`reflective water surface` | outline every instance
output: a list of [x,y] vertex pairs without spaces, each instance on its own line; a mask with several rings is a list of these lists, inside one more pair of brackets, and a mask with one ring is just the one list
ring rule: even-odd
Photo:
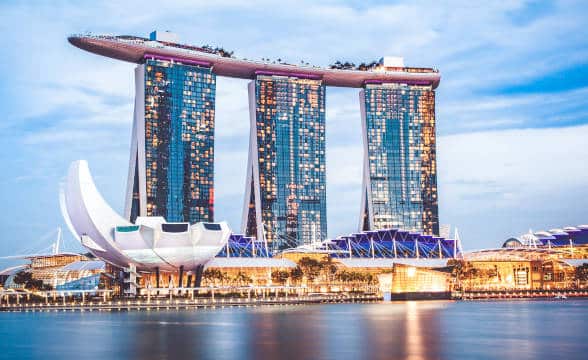
[[556,301],[541,301],[451,302],[408,302],[369,304],[342,304],[277,307],[233,308],[186,311],[96,313],[0,313],[0,358],[13,359],[301,359],[561,359],[588,359],[588,301],[578,300]]

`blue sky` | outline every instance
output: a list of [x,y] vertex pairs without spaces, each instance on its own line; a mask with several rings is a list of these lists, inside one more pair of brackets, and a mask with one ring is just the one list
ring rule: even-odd
[[[588,7],[580,1],[496,1],[481,5],[468,1],[412,1],[408,2],[362,1],[280,1],[279,6],[269,1],[166,1],[164,6],[146,1],[128,1],[123,4],[111,1],[5,1],[0,2],[0,46],[2,53],[0,92],[0,144],[3,169],[0,173],[0,256],[14,254],[46,241],[52,230],[63,225],[58,204],[58,188],[72,160],[87,158],[99,189],[115,209],[122,209],[125,186],[133,107],[133,65],[86,53],[66,43],[67,34],[82,32],[146,35],[153,29],[174,30],[184,43],[220,45],[249,60],[267,57],[326,66],[336,60],[371,61],[385,55],[403,55],[408,66],[437,66],[443,75],[437,96],[440,222],[459,227],[465,249],[499,246],[504,239],[527,231],[588,223],[588,145]],[[359,211],[361,172],[361,132],[357,89],[327,89],[327,183],[329,236],[355,231]],[[216,178],[217,215],[239,230],[246,162],[248,126],[246,80],[219,78],[217,87]]]

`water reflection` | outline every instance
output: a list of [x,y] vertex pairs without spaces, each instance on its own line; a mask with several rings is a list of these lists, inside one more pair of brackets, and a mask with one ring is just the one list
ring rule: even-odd
[[[251,356],[245,358],[258,359],[264,358],[273,359],[293,357],[302,358],[312,358],[321,353],[320,346],[322,342],[321,334],[323,329],[320,320],[320,312],[317,312],[315,308],[311,307],[303,311],[299,309],[278,310],[266,308],[257,312],[257,316],[253,317],[251,330],[254,337],[250,344],[252,349]],[[316,324],[319,326],[308,326],[311,324]]]
[[351,304],[263,308],[218,309],[212,310],[112,313],[44,313],[0,314],[0,357],[26,359],[68,359],[91,358],[114,359],[412,359],[444,359],[467,358],[487,359],[500,358],[581,358],[588,350],[585,339],[588,328],[588,300],[562,302],[407,302],[372,304]]
[[[427,359],[438,353],[438,312],[443,306],[424,303],[408,302],[362,305],[335,305],[268,308],[165,312],[113,314],[111,329],[123,328],[125,334],[108,342],[111,348],[117,348],[119,357],[130,359],[150,359],[161,358],[180,359],[301,359],[359,358],[382,359],[398,358],[415,359]],[[425,345],[424,338],[433,339]],[[106,337],[106,330],[101,336]]]
[[422,340],[421,327],[419,316],[419,314],[416,309],[417,305],[414,301],[409,301],[406,305],[406,343],[405,347],[406,353],[406,358],[410,360],[421,360],[425,359],[424,350],[427,347]]
[[440,357],[440,350],[439,339],[441,335],[439,328],[440,316],[447,303],[441,302],[411,302],[390,303],[367,309],[367,319],[369,334],[369,340],[368,345],[370,350],[367,354],[369,358],[378,359],[432,359]]

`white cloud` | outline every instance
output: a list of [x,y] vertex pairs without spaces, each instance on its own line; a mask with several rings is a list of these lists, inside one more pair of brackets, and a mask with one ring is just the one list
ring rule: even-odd
[[540,191],[547,191],[557,186],[578,186],[588,183],[588,173],[579,167],[583,159],[588,159],[588,148],[585,141],[588,136],[588,125],[564,128],[530,129],[482,132],[438,137],[438,146],[440,175],[444,182],[451,184],[466,183],[492,183],[507,187],[507,192],[516,192],[525,196]]
[[588,201],[588,192],[585,185],[588,181],[588,173],[583,165],[588,156],[588,148],[585,144],[588,136],[588,125],[574,127],[491,131],[438,137],[438,161],[441,221],[465,228],[466,239],[470,242],[469,247],[498,246],[500,240],[515,235],[529,227],[551,227],[568,225],[587,221],[581,218],[587,213],[575,209]]
[[[244,196],[247,159],[247,150],[242,151],[226,151],[218,153],[215,157],[215,165],[216,169],[215,174],[215,181],[216,191],[215,198],[221,200],[225,198],[229,199],[235,196]],[[239,214],[240,212],[241,203],[237,204],[230,204],[240,209],[238,210]]]
[[579,122],[584,123],[588,118],[584,109],[588,104],[588,87],[558,92],[545,91],[541,93],[531,94],[505,94],[481,96],[466,98],[452,98],[442,90],[438,91],[437,106],[437,112],[438,124],[442,131],[454,133],[459,132],[469,132],[473,130],[482,130],[513,128],[547,127],[575,125]]
[[[216,128],[215,130],[217,139],[220,137],[232,138],[230,141],[235,141],[235,137],[243,141],[248,139],[250,119],[249,120],[248,93],[247,89],[248,81],[244,80],[227,78],[217,77],[217,86],[215,118]],[[243,151],[248,150],[245,147]]]

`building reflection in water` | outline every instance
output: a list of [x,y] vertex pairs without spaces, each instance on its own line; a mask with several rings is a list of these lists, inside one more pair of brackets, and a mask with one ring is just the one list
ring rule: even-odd
[[[128,344],[122,354],[121,358],[132,359],[228,359],[254,358],[249,352],[249,344],[254,342],[252,332],[243,330],[249,328],[251,318],[242,313],[225,310],[208,310],[192,312],[182,311],[175,312],[171,311],[144,313],[137,313],[137,321],[126,321],[124,327],[131,327],[126,334],[124,341]],[[132,317],[131,312],[128,317]]]
[[109,355],[130,359],[288,359],[366,358],[373,359],[428,359],[441,357],[440,345],[441,337],[439,317],[446,303],[440,302],[403,302],[362,305],[354,304],[243,309],[226,309],[187,311],[142,312],[113,315],[108,321],[109,329],[103,329],[101,342],[112,344]]
[[441,348],[442,334],[440,330],[440,317],[447,303],[443,302],[397,302],[374,305],[367,308],[365,317],[366,321],[365,327],[367,331],[362,337],[366,351],[365,356],[372,359],[409,359],[413,360],[426,359],[437,359],[441,357]]
[[322,342],[320,319],[320,312],[310,307],[306,307],[304,311],[300,308],[283,308],[279,309],[271,308],[260,309],[251,319],[250,328],[253,338],[249,345],[250,349],[248,359],[286,359],[290,358],[309,359],[322,357],[320,346]]
[[[410,360],[419,360],[428,359],[425,355],[429,344],[424,344],[421,332],[420,316],[417,308],[417,304],[413,301],[406,302],[406,314],[405,312],[406,320],[406,341],[405,350],[406,358]],[[429,325],[434,325],[435,321],[432,321]],[[433,336],[432,339],[437,339],[437,336]]]

